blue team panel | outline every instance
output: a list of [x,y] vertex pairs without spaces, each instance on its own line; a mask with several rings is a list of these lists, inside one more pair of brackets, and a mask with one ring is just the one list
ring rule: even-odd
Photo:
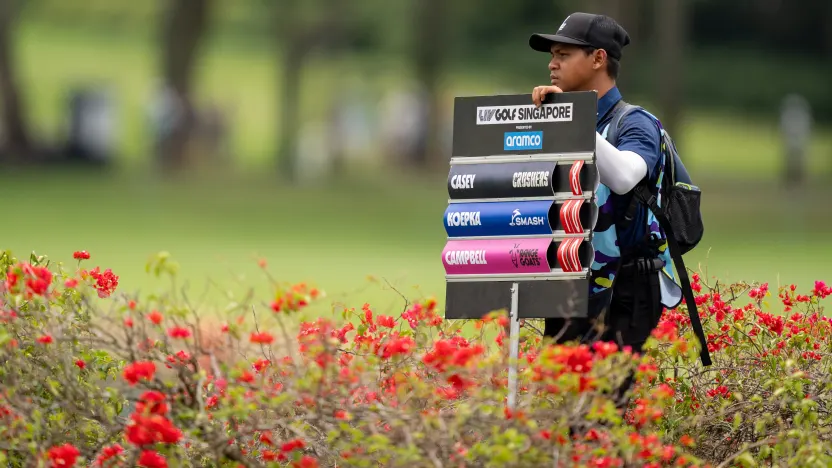
[[456,203],[451,203],[445,211],[444,222],[447,235],[452,238],[459,237],[523,236],[532,235],[550,235],[554,232],[549,219],[549,213],[554,201],[539,201]]

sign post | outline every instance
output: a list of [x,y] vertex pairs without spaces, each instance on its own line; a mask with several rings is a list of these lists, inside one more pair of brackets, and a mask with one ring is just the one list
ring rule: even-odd
[[514,410],[516,405],[517,385],[517,364],[519,356],[519,320],[518,309],[519,283],[513,282],[511,289],[510,331],[510,357],[508,383],[509,390],[508,401],[508,405],[510,409]]
[[595,136],[597,97],[595,91],[551,94],[539,109],[532,102],[531,95],[514,95],[459,97],[455,99],[453,149],[448,180],[449,203],[443,219],[448,240],[441,255],[446,275],[445,319],[477,319],[494,310],[510,310],[510,357],[508,406],[514,410],[517,399],[517,363],[519,352],[519,319],[524,318],[570,318],[586,316],[589,290],[589,269],[595,257],[591,242],[598,211],[594,194],[599,182],[595,159]]

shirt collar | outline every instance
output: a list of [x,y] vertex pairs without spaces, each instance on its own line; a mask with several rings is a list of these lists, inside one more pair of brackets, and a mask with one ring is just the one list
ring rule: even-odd
[[622,97],[620,92],[617,87],[613,87],[602,97],[598,100],[597,111],[597,122],[600,122],[601,120],[608,112]]

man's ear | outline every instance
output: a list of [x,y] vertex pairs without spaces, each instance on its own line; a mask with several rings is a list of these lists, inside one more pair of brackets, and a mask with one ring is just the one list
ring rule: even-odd
[[603,49],[595,49],[593,56],[593,69],[597,70],[601,69],[605,66],[607,58],[607,52]]

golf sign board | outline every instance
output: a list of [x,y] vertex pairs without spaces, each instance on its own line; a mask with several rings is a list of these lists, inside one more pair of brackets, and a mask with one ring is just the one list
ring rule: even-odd
[[492,310],[512,307],[512,284],[519,285],[518,312],[520,318],[582,317],[586,315],[589,290],[589,269],[593,261],[592,232],[598,213],[594,194],[599,182],[595,158],[595,135],[597,96],[595,91],[551,94],[540,107],[533,105],[530,94],[512,95],[459,97],[454,101],[453,150],[447,184],[449,199],[443,218],[447,241],[441,255],[446,277],[446,319],[480,318]]

